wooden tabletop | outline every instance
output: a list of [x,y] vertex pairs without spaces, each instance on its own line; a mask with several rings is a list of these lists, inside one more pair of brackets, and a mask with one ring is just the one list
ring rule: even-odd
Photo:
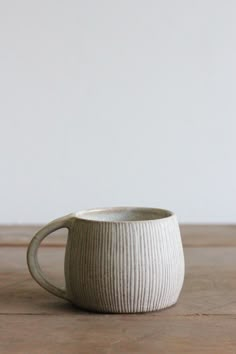
[[[121,315],[94,314],[81,311],[68,303],[48,293],[38,286],[29,275],[26,264],[26,246],[30,237],[37,227],[30,226],[20,227],[0,227],[0,353],[45,354],[124,354],[129,353],[142,354],[211,353],[215,354],[236,353],[236,226],[185,226],[181,227],[186,263],[186,273],[184,286],[177,305],[164,311],[143,314]],[[40,260],[43,269],[57,285],[63,285],[63,263],[65,238],[62,234],[49,240],[40,251]]]

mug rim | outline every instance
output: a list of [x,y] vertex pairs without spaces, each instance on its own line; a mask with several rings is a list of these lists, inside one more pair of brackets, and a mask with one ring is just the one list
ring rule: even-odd
[[[150,207],[130,206],[118,206],[114,207],[104,207],[87,209],[79,211],[75,213],[75,217],[79,220],[87,222],[102,223],[112,223],[116,224],[127,223],[163,222],[175,217],[175,213],[167,209]],[[111,214],[112,212],[116,213],[123,212],[133,212],[138,212],[151,213],[156,214],[157,217],[145,218],[136,219],[132,220],[127,220],[123,219],[123,220],[102,219],[88,218],[89,214],[93,214],[97,215],[100,213],[104,213]]]

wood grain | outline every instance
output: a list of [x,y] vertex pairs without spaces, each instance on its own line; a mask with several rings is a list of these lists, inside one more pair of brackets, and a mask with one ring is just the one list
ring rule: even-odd
[[125,354],[129,353],[138,354],[162,354],[191,353],[231,354],[235,353],[236,343],[235,329],[236,317],[221,316],[220,319],[213,317],[164,317],[159,318],[139,315],[128,315],[124,318],[119,315],[95,315],[33,316],[6,316],[1,316],[1,320],[4,324],[5,330],[0,332],[0,352],[4,353],[61,354]]
[[[235,226],[185,226],[182,232],[185,245],[186,275],[183,290],[176,306],[163,311],[134,315],[110,315],[96,314],[84,312],[64,301],[51,295],[42,289],[31,279],[26,266],[26,247],[0,247],[0,353],[37,354],[65,354],[69,353],[84,354],[127,354],[131,353],[140,354],[169,353],[173,354],[196,353],[236,354],[236,242],[234,242]],[[42,268],[56,284],[63,285],[63,269],[64,247],[56,247],[52,246],[42,248],[39,255]]]

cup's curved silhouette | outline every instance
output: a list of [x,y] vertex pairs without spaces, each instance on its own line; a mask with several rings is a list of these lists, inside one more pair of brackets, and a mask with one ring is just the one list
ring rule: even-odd
[[[182,287],[184,278],[184,256],[178,222],[175,214],[167,210],[152,208],[128,207],[120,207],[118,208],[94,209],[68,215],[53,221],[37,232],[28,247],[27,258],[29,270],[33,278],[44,288],[53,294],[68,300],[83,309],[100,312],[121,313],[133,313],[159,310],[170,306],[176,303]],[[47,235],[56,230],[65,227],[69,229],[65,259],[65,277],[66,289],[58,288],[49,282],[43,274],[38,263],[37,252],[40,243]]]

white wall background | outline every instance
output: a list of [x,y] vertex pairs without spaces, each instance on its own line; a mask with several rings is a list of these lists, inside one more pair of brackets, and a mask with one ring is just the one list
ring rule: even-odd
[[90,207],[120,205],[160,206],[175,210],[181,222],[236,222],[235,196],[236,167],[235,163],[236,139],[236,2],[232,0],[116,0],[39,0],[9,0],[0,2],[0,158],[0,223],[35,222],[45,222],[69,212]]

